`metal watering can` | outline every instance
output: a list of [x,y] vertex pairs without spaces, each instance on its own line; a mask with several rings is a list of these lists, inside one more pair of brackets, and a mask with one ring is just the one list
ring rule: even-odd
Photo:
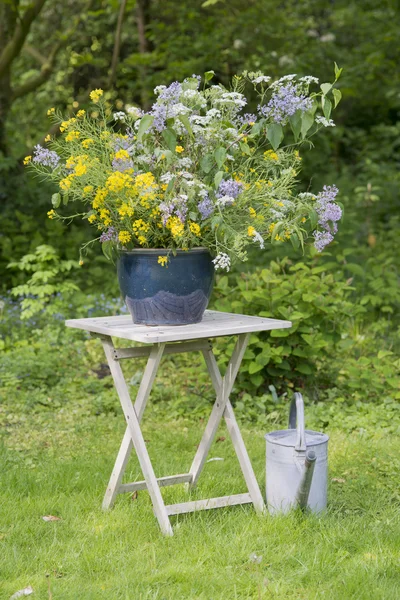
[[295,393],[290,408],[288,429],[273,432],[266,434],[266,494],[268,507],[270,514],[281,513],[286,513],[291,509],[297,507],[304,509],[308,508],[314,512],[319,512],[325,509],[327,505],[327,457],[329,436],[322,433],[309,430],[305,430],[304,413],[304,403],[301,393]]

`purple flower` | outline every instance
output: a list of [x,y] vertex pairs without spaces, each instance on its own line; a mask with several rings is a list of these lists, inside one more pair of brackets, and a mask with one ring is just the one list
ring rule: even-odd
[[248,125],[257,121],[257,115],[249,113],[245,113],[244,115],[240,117],[240,120],[242,125],[246,124]]
[[55,152],[47,149],[43,147],[38,144],[34,148],[33,154],[34,152],[33,162],[40,164],[43,166],[51,167],[54,169],[58,166],[60,159],[59,155]]
[[334,201],[339,191],[336,186],[324,186],[322,192],[319,193],[317,197],[315,209],[319,217],[318,224],[322,227],[324,231],[313,232],[315,240],[314,245],[318,251],[322,251],[333,239],[333,234],[337,233],[337,222],[342,218],[342,210]]
[[236,199],[239,194],[243,191],[244,183],[240,182],[231,179],[229,180],[224,180],[220,183],[216,197],[219,198],[226,196]]
[[267,105],[262,106],[258,106],[259,113],[266,117],[270,117],[275,123],[282,123],[291,116],[295,114],[297,110],[304,112],[311,109],[312,105],[312,100],[299,92],[297,86],[291,82],[288,82],[287,84],[280,87],[274,92]]
[[318,223],[325,229],[329,231],[332,225],[335,234],[337,230],[336,222],[340,220],[342,216],[342,210],[334,201],[338,192],[338,188],[335,186],[324,186],[323,191],[318,194],[316,205],[316,211],[319,217]]
[[182,92],[182,88],[181,83],[176,81],[171,83],[168,87],[162,90],[159,96],[160,99],[167,103],[175,104],[179,102],[180,96]]
[[132,146],[133,142],[133,135],[132,137],[128,135],[128,138],[122,137],[123,136],[118,136],[113,140],[114,148],[115,152],[116,152],[122,149],[127,150]]
[[165,226],[169,217],[171,217],[175,208],[175,204],[172,202],[167,203],[163,202],[159,204],[159,208],[161,212],[163,225]]
[[134,165],[133,161],[130,159],[116,159],[114,158],[112,162],[112,167],[114,171],[124,172],[125,171],[129,169],[133,169]]
[[207,219],[214,211],[214,207],[208,195],[208,193],[198,204],[198,209],[201,215],[202,219],[203,220]]
[[166,129],[167,106],[155,103],[152,107],[151,113],[154,117],[154,122],[153,120],[152,128],[156,129],[160,133]]
[[100,237],[100,242],[103,243],[105,242],[112,241],[116,242],[118,239],[118,235],[114,227],[110,227],[107,231],[102,233]]
[[314,245],[316,249],[320,252],[329,244],[333,241],[334,238],[332,234],[328,231],[318,231],[314,232],[314,238],[315,240]]

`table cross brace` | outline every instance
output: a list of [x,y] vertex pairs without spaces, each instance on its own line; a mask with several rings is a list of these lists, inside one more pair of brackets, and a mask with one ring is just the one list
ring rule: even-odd
[[[115,463],[103,501],[103,509],[109,509],[113,504],[118,493],[130,492],[145,489],[149,491],[154,510],[162,532],[166,535],[174,535],[169,519],[170,515],[239,504],[253,503],[256,512],[265,512],[265,505],[238,426],[233,411],[229,398],[251,334],[246,333],[239,336],[224,377],[221,376],[210,342],[203,341],[172,344],[159,343],[147,348],[116,349],[110,336],[100,335],[106,357],[123,410],[127,426]],[[178,475],[156,478],[141,430],[140,424],[163,353],[186,352],[200,349],[204,357],[216,394],[216,400],[189,472]],[[165,505],[159,487],[184,483],[191,487],[195,486],[201,473],[219,425],[224,417],[248,489],[248,493],[188,502],[172,505]],[[132,357],[148,356],[147,362],[135,401],[133,406],[119,360]],[[131,452],[134,446],[145,480],[137,482],[122,484],[122,479]]]

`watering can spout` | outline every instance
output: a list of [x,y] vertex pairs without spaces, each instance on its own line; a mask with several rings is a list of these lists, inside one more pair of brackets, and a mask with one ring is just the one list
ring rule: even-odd
[[302,510],[306,509],[312,481],[316,459],[316,453],[312,450],[308,450],[306,453],[303,473],[298,490],[296,496],[296,500],[299,506]]
[[306,441],[304,417],[304,403],[301,393],[295,393],[290,409],[289,420],[289,428],[297,428],[297,440],[295,448],[296,453],[305,456],[304,465],[300,482],[296,495],[296,499],[299,506],[302,510],[306,509],[312,482],[316,458],[316,453],[312,450],[307,450]]

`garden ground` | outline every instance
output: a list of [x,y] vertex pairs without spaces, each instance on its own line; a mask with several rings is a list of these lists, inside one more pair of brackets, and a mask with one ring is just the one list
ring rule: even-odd
[[[113,511],[101,512],[101,501],[124,428],[122,415],[105,414],[93,415],[87,408],[87,399],[78,399],[65,406],[12,415],[13,406],[6,401],[2,409],[7,418],[6,432],[1,450],[0,517],[0,597],[7,599],[18,590],[32,585],[36,600],[147,599],[283,599],[287,600],[340,599],[393,600],[400,597],[400,507],[398,437],[376,423],[376,406],[364,407],[363,426],[330,430],[329,507],[327,514],[319,517],[294,513],[284,517],[257,516],[249,506],[200,512],[173,518],[174,538],[162,537],[153,514],[147,491],[119,496]],[[150,409],[144,424],[145,437],[158,475],[186,472],[201,434],[198,418],[169,420]],[[244,491],[244,483],[229,439],[222,428],[209,456],[225,459],[207,463],[198,488],[191,498],[209,497]],[[260,483],[264,487],[264,428],[258,425],[251,429],[244,427],[244,436]],[[162,490],[168,503],[183,501],[187,497],[183,485]],[[308,427],[321,425],[317,407],[308,407]],[[126,476],[130,480],[141,478],[136,460],[132,457]],[[58,516],[61,520],[46,522],[41,518],[47,515]]]

